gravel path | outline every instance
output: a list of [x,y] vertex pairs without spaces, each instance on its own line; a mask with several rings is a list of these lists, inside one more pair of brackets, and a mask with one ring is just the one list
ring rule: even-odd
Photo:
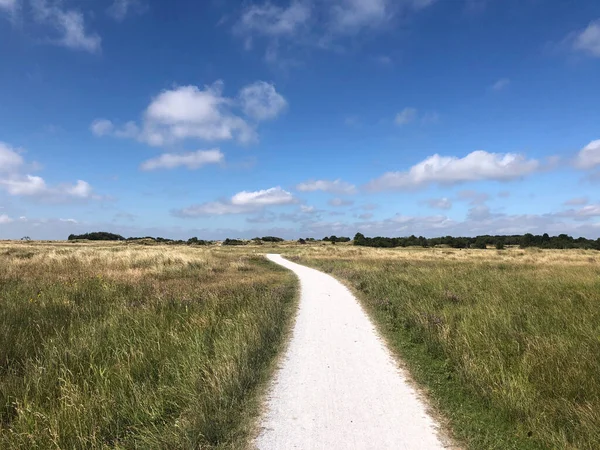
[[291,341],[271,388],[255,446],[261,450],[316,449],[439,449],[445,448],[438,435],[436,422],[426,413],[426,407],[395,362],[364,312],[348,289],[329,275],[286,260],[279,255],[268,255],[269,259],[295,272],[301,283],[301,300]]

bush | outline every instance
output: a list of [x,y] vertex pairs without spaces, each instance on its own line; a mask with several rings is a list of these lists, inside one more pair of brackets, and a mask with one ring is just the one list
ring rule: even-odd
[[87,233],[79,235],[72,234],[68,236],[68,240],[77,240],[84,239],[88,240],[111,241],[121,241],[126,239],[122,236],[117,234],[106,232],[90,232],[92,233]]
[[237,245],[245,245],[248,243],[245,241],[234,239],[232,239],[226,238],[222,245],[228,245],[232,246]]
[[266,236],[261,238],[261,240],[264,242],[282,242],[285,240],[282,238],[271,236]]

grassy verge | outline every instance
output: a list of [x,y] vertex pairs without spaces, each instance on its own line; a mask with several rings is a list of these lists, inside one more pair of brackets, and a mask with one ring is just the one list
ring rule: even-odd
[[292,275],[262,258],[199,248],[72,245],[2,244],[0,250],[0,448],[242,448],[253,429],[253,418],[259,410],[257,395],[268,375],[294,312],[296,283]]
[[575,251],[531,251],[383,250],[343,248],[304,250],[295,260],[329,272],[352,287],[394,350],[403,358],[415,380],[427,389],[433,405],[446,418],[455,437],[470,449],[516,449],[553,448],[600,449],[600,256],[597,252]]

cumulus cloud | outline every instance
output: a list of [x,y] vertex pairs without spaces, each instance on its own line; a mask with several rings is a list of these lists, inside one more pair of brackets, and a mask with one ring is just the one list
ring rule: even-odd
[[18,150],[5,143],[0,142],[0,188],[6,191],[9,195],[31,197],[45,200],[60,201],[72,199],[83,199],[94,198],[92,187],[86,182],[82,180],[78,180],[75,184],[63,183],[56,186],[48,186],[44,179],[39,176],[30,175],[25,172],[28,166]]
[[243,191],[236,194],[226,201],[217,201],[204,203],[173,211],[174,215],[181,217],[216,216],[222,215],[252,213],[258,212],[269,206],[287,205],[297,203],[297,199],[289,192],[278,186],[272,188],[256,191]]
[[271,84],[261,81],[259,81],[243,88],[240,92],[239,97],[243,111],[247,116],[260,121],[276,118],[287,106],[287,102],[280,94],[276,92],[275,87]]
[[24,164],[24,160],[20,154],[20,150],[12,147],[6,143],[0,141],[0,173],[5,172],[10,172],[15,170],[20,167]]
[[50,41],[51,42],[72,49],[86,51],[92,53],[98,53],[101,49],[101,39],[99,34],[87,32],[82,13],[72,10],[63,10],[58,3],[49,4],[47,0],[31,0],[31,4],[35,20],[39,23],[47,25],[55,29],[59,37]]
[[495,82],[490,88],[494,91],[500,91],[508,87],[511,81],[507,78],[502,78]]
[[436,154],[415,165],[405,172],[389,172],[367,184],[367,190],[376,191],[395,189],[410,189],[425,186],[433,183],[450,184],[469,181],[490,180],[504,181],[519,178],[532,173],[540,168],[539,161],[526,158],[522,155],[510,153],[501,154],[482,151],[475,151],[462,158],[441,156]]
[[577,155],[575,159],[575,167],[582,169],[591,169],[599,165],[600,165],[600,140],[594,140],[582,149]]
[[6,224],[11,223],[15,220],[6,215],[7,214],[4,214],[0,215],[0,224]]
[[574,50],[583,52],[594,57],[600,57],[600,19],[597,19],[589,24],[586,28],[571,35],[567,39],[571,44]]
[[443,198],[429,199],[424,202],[431,208],[448,210],[447,209],[452,209],[452,201],[445,197]]
[[148,160],[142,163],[140,167],[142,170],[147,171],[161,169],[171,169],[179,167],[185,167],[191,170],[194,170],[208,164],[214,164],[222,162],[225,159],[223,153],[218,149],[212,149],[210,150],[199,150],[194,152],[184,153],[164,153],[157,157]]
[[[188,139],[194,139],[207,141],[236,140],[242,144],[257,141],[256,126],[261,121],[277,117],[285,108],[287,104],[286,100],[277,92],[272,84],[260,81],[243,88],[237,100],[223,96],[223,81],[218,81],[201,89],[192,85],[177,87],[162,92],[154,98],[144,112],[141,127],[134,122],[129,122],[121,127],[116,127],[111,120],[97,119],[90,126],[91,132],[98,136],[108,135],[123,138],[133,138],[153,146],[163,146]],[[239,109],[248,117],[243,117],[235,109]]]
[[289,192],[284,190],[279,186],[268,189],[256,191],[253,192],[243,191],[236,194],[231,198],[231,203],[234,205],[247,206],[245,205],[256,206],[279,205],[295,203],[296,201],[295,197]]
[[332,181],[328,180],[311,180],[301,183],[296,186],[297,191],[307,192],[322,191],[337,194],[352,194],[356,193],[356,187],[352,184],[346,182],[338,179]]

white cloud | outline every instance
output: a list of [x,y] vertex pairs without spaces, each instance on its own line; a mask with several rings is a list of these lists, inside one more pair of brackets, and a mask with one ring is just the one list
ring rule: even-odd
[[49,200],[58,201],[70,199],[81,199],[94,198],[93,191],[90,185],[86,182],[82,180],[78,180],[75,184],[70,184],[66,183],[55,186],[48,186],[42,177],[28,174],[25,171],[27,167],[35,166],[35,164],[27,164],[18,151],[6,143],[0,142],[0,189],[4,189],[9,195],[35,197],[42,199]]
[[389,172],[367,184],[368,190],[405,189],[415,188],[433,183],[450,184],[469,181],[490,180],[504,181],[519,178],[532,173],[539,169],[540,165],[539,160],[527,159],[522,155],[510,153],[501,154],[482,151],[475,151],[462,158],[441,156],[436,154],[417,164],[405,172]]
[[184,153],[164,153],[157,157],[148,160],[142,163],[140,167],[141,169],[146,171],[160,169],[171,169],[183,166],[191,170],[197,169],[207,164],[213,164],[222,162],[225,159],[223,153],[218,149],[213,149],[209,150],[199,150],[194,152]]
[[1,216],[0,214],[0,224],[7,224],[13,222],[14,220],[7,215],[6,214],[2,214]]
[[99,34],[86,32],[83,14],[73,10],[65,10],[61,9],[58,3],[49,5],[47,0],[31,0],[31,3],[36,21],[53,27],[60,35],[59,39],[51,41],[58,45],[73,49],[87,51],[91,53],[98,53],[101,49],[101,39]]
[[577,197],[567,200],[564,204],[564,205],[571,206],[578,206],[585,205],[588,203],[589,199],[586,197]]
[[76,220],[71,218],[63,219],[65,218],[60,218],[59,221],[62,222],[76,224],[80,223]]
[[239,192],[226,201],[221,201],[209,202],[173,211],[173,214],[180,217],[192,217],[251,213],[262,211],[265,207],[272,206],[287,205],[297,203],[297,199],[290,193],[278,186],[271,188],[252,192],[246,191]]
[[78,180],[76,184],[72,186],[66,185],[61,188],[64,192],[70,196],[74,197],[83,198],[87,198],[91,197],[92,193],[92,187],[86,182],[82,180]]
[[600,165],[600,139],[591,142],[580,151],[577,155],[575,159],[575,164],[577,168],[584,169],[590,169],[596,166]]
[[330,206],[338,207],[345,206],[349,206],[354,204],[354,201],[342,199],[340,198],[334,198],[327,201]]
[[111,120],[103,119],[95,119],[90,126],[90,129],[94,135],[99,136],[103,136],[108,135],[113,133],[114,129],[114,125]]
[[586,205],[581,208],[577,209],[572,209],[555,214],[560,217],[566,217],[571,218],[577,220],[587,220],[594,217],[600,217],[600,204],[589,204],[591,205]]
[[400,13],[407,14],[424,8],[434,3],[434,0],[330,0],[326,1],[310,0],[289,0],[286,4],[279,6],[268,0],[260,4],[252,4],[242,10],[240,17],[233,27],[233,33],[241,37],[246,50],[252,49],[258,37],[265,40],[265,60],[272,63],[279,62],[279,49],[292,50],[297,47],[341,50],[343,46],[338,42],[346,37],[355,35],[364,31],[379,32],[386,27]]
[[445,198],[432,199],[426,200],[426,204],[430,207],[436,209],[451,209],[452,205],[452,203],[448,198],[444,197]]
[[496,91],[500,91],[508,87],[511,81],[507,78],[502,78],[495,82],[491,87],[492,90]]
[[238,205],[242,206],[249,205],[256,206],[279,205],[295,203],[297,201],[292,194],[278,186],[269,189],[256,191],[254,192],[243,191],[234,195],[231,199],[231,203],[234,205]]
[[88,199],[93,197],[93,191],[90,185],[86,181],[79,180],[74,184],[61,184],[54,187],[47,185],[44,179],[38,176],[26,175],[13,175],[7,178],[0,178],[0,187],[4,188],[8,194],[18,196],[35,197],[43,199],[57,201],[71,199]]
[[192,85],[177,87],[162,92],[154,98],[144,112],[141,127],[131,121],[120,127],[115,127],[113,123],[106,119],[97,119],[91,125],[92,132],[98,136],[109,135],[121,138],[133,138],[153,146],[163,146],[187,139],[195,139],[207,141],[234,140],[243,143],[257,141],[256,123],[252,124],[235,112],[236,108],[242,110],[257,122],[275,117],[288,105],[283,97],[277,93],[273,85],[259,81],[242,89],[238,100],[223,96],[223,82],[218,81],[202,89]]
[[417,117],[417,111],[415,108],[407,107],[395,116],[395,123],[400,126],[409,124],[414,121]]
[[352,184],[343,181],[339,179],[333,181],[325,180],[311,180],[301,183],[296,186],[297,191],[308,192],[321,191],[338,194],[352,194],[356,193],[356,187]]
[[235,31],[239,33],[249,34],[253,33],[273,36],[292,35],[310,19],[311,9],[307,2],[294,1],[286,8],[267,3],[260,5],[252,5],[245,9],[241,16],[240,21],[236,24]]
[[133,13],[139,13],[145,9],[140,0],[114,0],[111,6],[108,8],[107,13],[114,19],[119,22],[124,20],[128,14]]
[[351,32],[364,27],[374,27],[388,19],[392,16],[391,2],[387,0],[341,0],[332,6],[332,17],[333,15],[332,25],[335,31],[343,33],[346,32]]
[[600,18],[590,23],[585,29],[574,34],[569,39],[572,43],[573,49],[587,53],[595,57],[600,57]]
[[24,161],[18,150],[12,147],[6,143],[0,141],[0,173],[5,172],[10,172],[16,170],[24,164]]
[[41,177],[29,175],[24,176],[15,176],[5,179],[0,179],[0,185],[4,187],[7,192],[12,195],[23,196],[43,195],[48,189],[45,182]]
[[275,89],[273,85],[263,81],[259,81],[243,88],[240,92],[239,97],[244,113],[250,117],[261,121],[276,118],[287,106],[287,102]]

